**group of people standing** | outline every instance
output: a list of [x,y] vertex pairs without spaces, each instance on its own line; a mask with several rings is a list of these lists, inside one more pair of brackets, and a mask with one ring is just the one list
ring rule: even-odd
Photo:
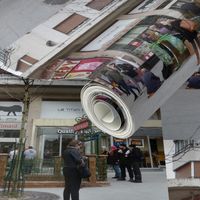
[[111,148],[108,154],[108,160],[107,158],[108,164],[112,166],[115,173],[115,176],[112,178],[115,178],[120,181],[122,181],[126,180],[126,169],[127,169],[129,177],[129,181],[132,182],[137,183],[141,183],[142,181],[142,177],[140,169],[140,165],[143,158],[143,155],[140,149],[135,146],[137,145],[131,145],[128,147],[127,148],[126,144],[120,144],[119,147],[113,146],[111,146]]
[[[37,153],[33,146],[28,146],[22,153],[22,157],[23,163],[22,161],[23,165],[22,166],[24,174],[30,174],[32,170],[36,156]],[[13,161],[14,163],[16,159],[18,154],[18,148],[14,148],[16,149],[12,149],[9,153],[9,157],[8,160],[10,165],[12,165]]]

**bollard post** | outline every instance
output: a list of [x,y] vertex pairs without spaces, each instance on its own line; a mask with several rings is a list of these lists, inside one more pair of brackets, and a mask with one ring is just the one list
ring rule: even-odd
[[107,155],[99,155],[98,158],[98,177],[100,181],[106,181],[107,179]]
[[2,153],[0,153],[0,170],[1,168],[0,173],[0,186],[2,186],[4,181],[4,178],[6,174],[6,169],[8,158],[8,154]]
[[93,155],[87,155],[88,159],[88,165],[91,173],[91,177],[89,178],[89,182],[93,184],[97,183],[96,182],[96,155],[95,154]]
[[57,156],[55,157],[54,158],[54,175],[57,177],[61,176],[61,157]]

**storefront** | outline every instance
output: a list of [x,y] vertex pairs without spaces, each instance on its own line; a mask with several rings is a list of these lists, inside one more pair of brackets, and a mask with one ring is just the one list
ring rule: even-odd
[[82,126],[83,130],[78,130],[74,127],[80,119],[85,116],[80,102],[58,101],[42,101],[41,112],[40,119],[33,120],[32,139],[32,145],[36,148],[37,152],[38,158],[43,159],[50,159],[55,156],[61,156],[62,152],[65,147],[65,142],[67,138],[71,138],[78,139],[84,142],[85,150],[85,154],[101,154],[110,144],[110,136],[102,132],[98,129],[90,124],[89,127],[83,127]]
[[50,159],[53,157],[57,156],[61,156],[63,151],[64,147],[63,141],[67,138],[75,138],[75,134],[73,128],[74,127],[38,127],[37,130],[37,140],[36,144],[37,144],[36,148],[38,152],[38,157],[44,159]]
[[162,134],[162,129],[160,128],[140,128],[133,136],[127,139],[112,138],[112,144],[116,146],[118,146],[121,144],[125,144],[128,146],[132,144],[134,144],[139,148],[140,148],[143,154],[143,158],[142,165],[141,167],[152,168],[156,167],[165,166],[165,162],[164,149]]
[[130,144],[134,144],[142,150],[144,157],[143,163],[143,167],[151,167],[149,168],[164,166],[165,164],[164,148],[163,141],[162,132],[162,128],[157,128],[159,127],[151,128],[145,127],[141,128],[128,140],[129,145]]

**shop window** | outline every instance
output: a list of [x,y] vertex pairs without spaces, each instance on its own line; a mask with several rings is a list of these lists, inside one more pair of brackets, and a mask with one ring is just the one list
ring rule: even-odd
[[100,0],[102,1],[96,0],[92,0],[91,2],[86,5],[87,6],[93,9],[95,9],[99,11],[101,10],[112,2],[114,1],[112,0]]
[[19,138],[20,132],[19,130],[0,130],[0,138]]
[[72,14],[71,16],[63,21],[55,27],[53,28],[56,30],[63,33],[67,34],[80,25],[88,19],[88,18],[85,17],[81,15],[77,14]]
[[25,55],[19,59],[17,65],[17,71],[25,72],[26,70],[30,68],[30,66],[31,66],[37,62],[39,61],[34,58],[30,56],[26,55]]

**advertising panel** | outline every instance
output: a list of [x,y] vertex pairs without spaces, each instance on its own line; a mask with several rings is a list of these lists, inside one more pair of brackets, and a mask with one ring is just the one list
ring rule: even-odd
[[19,130],[21,128],[22,112],[23,108],[23,104],[20,102],[7,102],[1,101],[0,104],[0,129],[5,130]]
[[[81,103],[88,117],[96,127],[113,136],[119,138],[126,138],[134,134],[155,111],[159,109],[161,105],[181,87],[193,74],[199,70],[200,58],[200,54],[199,50],[200,44],[199,36],[200,22],[199,4],[196,0],[192,2],[187,0],[169,1],[154,1],[148,0],[143,2],[135,11],[131,12],[125,16],[118,16],[116,22],[124,19],[126,23],[118,23],[119,27],[116,32],[111,33],[112,27],[108,32],[107,38],[105,33],[99,37],[100,40],[106,37],[105,43],[101,41],[96,49],[93,41],[88,51],[94,50],[94,52],[80,52],[74,52],[61,58],[55,58],[55,60],[39,68],[30,69],[26,74],[26,78],[38,79],[61,80],[88,80],[88,82],[83,88],[81,92]],[[68,107],[68,103],[59,102],[55,103],[43,103],[42,114],[42,118],[73,118],[80,117],[84,112],[80,109],[75,111],[74,108]],[[197,76],[193,76],[193,81],[196,82]],[[94,38],[90,39],[94,41],[99,41]],[[84,49],[83,44],[79,49]]]

